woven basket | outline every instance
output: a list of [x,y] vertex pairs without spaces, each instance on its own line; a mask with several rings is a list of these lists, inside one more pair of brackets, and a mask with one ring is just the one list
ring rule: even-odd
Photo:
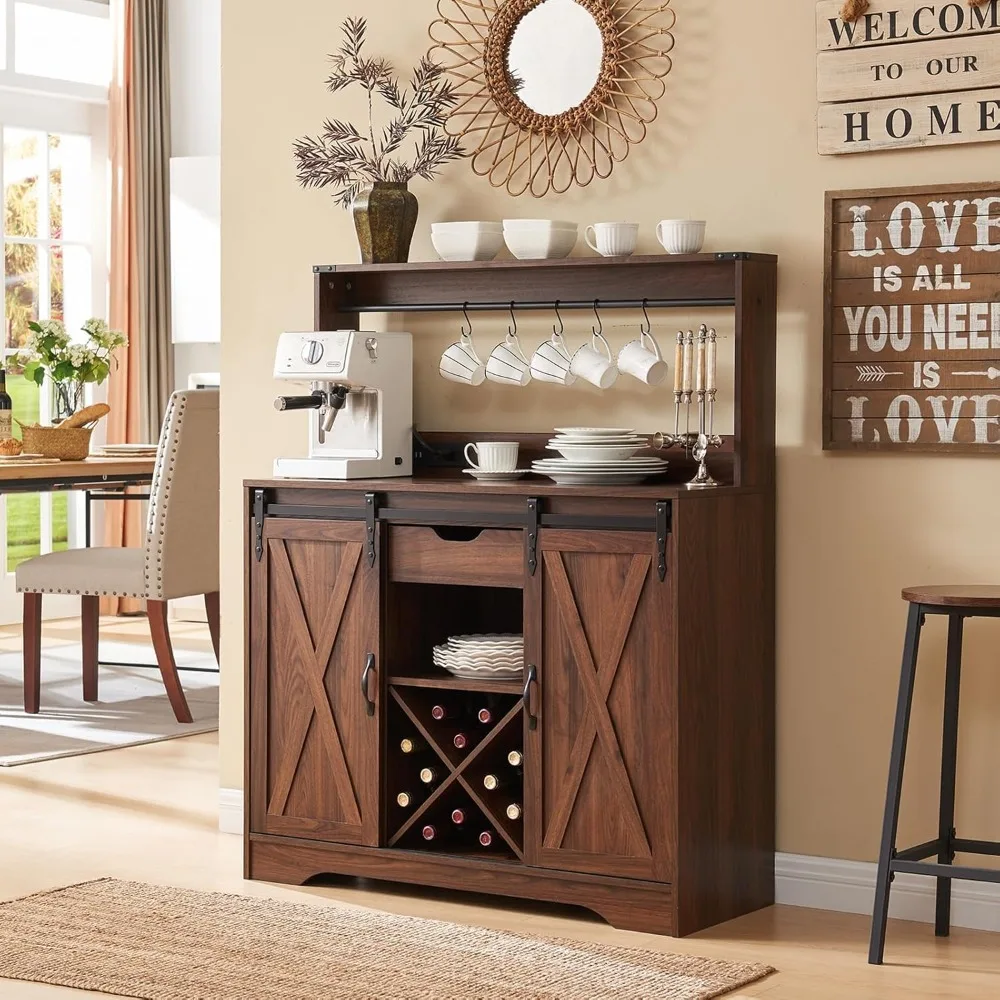
[[69,461],[79,461],[87,458],[89,454],[91,436],[93,431],[93,427],[77,428],[66,428],[25,425],[21,424],[24,453],[40,455],[46,457]]

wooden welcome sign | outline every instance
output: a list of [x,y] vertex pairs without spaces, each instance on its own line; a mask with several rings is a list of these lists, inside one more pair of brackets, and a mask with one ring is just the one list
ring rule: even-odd
[[978,185],[832,192],[827,194],[826,215],[824,445],[826,449],[1000,454],[1000,183]]
[[855,22],[844,22],[840,16],[844,0],[818,0],[817,15],[819,153],[824,154],[855,153],[871,150],[1000,140],[1000,0],[991,0],[970,6],[965,0],[946,2],[927,0],[875,0]]

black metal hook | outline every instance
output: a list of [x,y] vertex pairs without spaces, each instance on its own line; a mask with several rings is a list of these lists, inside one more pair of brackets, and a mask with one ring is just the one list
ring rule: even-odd
[[565,332],[564,322],[559,310],[559,300],[556,300],[554,305],[555,313],[559,324],[558,331],[554,325],[553,330],[555,335],[561,337]]
[[472,337],[472,323],[468,311],[469,302],[467,301],[463,303],[462,310],[465,320],[468,326],[467,332],[464,326],[462,329],[462,336]]
[[603,336],[603,324],[599,314],[599,300],[595,299],[594,302],[594,308],[595,316],[598,325],[593,331],[596,336]]
[[515,314],[515,301],[511,301],[510,306],[511,327],[508,330],[508,335],[512,337],[517,337],[517,326]]
[[642,305],[642,309],[645,321],[645,325],[640,327],[642,335],[647,336],[651,334],[651,321],[648,312],[648,299],[643,299]]

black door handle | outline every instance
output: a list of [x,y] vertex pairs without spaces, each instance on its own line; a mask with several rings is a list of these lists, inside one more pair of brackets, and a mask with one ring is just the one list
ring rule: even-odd
[[371,673],[375,670],[376,658],[374,653],[367,654],[365,666],[361,679],[361,686],[362,692],[366,705],[366,713],[368,717],[373,717],[376,709],[376,703],[369,696],[369,681]]
[[537,716],[532,714],[530,704],[530,694],[532,685],[537,682],[537,669],[535,665],[528,665],[526,679],[523,691],[523,700],[525,712],[528,720],[528,728],[533,731],[537,729],[538,723]]

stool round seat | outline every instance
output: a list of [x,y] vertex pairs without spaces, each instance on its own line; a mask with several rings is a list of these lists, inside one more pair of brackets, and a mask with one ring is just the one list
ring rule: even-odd
[[1000,609],[1000,586],[982,585],[954,585],[952,586],[932,586],[907,588],[902,591],[902,598],[909,603],[943,607],[991,608]]

